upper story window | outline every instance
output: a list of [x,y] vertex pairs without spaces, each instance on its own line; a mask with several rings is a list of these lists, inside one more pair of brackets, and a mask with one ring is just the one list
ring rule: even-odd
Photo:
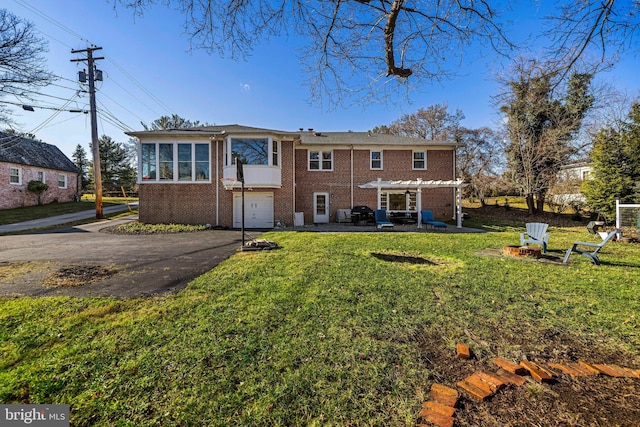
[[373,169],[383,169],[383,155],[382,151],[371,151],[370,154],[370,168]]
[[329,171],[333,170],[333,160],[332,151],[308,151],[308,166],[309,170],[314,170]]
[[272,162],[273,166],[278,166],[279,164],[279,158],[278,141],[273,140],[275,141],[272,141]]
[[268,137],[250,137],[242,138],[228,137],[224,146],[224,166],[236,165],[236,158],[240,158],[244,165],[259,166],[280,166],[280,142]]
[[231,138],[232,164],[235,164],[235,159],[240,158],[245,165],[257,165],[264,166],[269,164],[269,138]]
[[22,176],[21,169],[19,168],[10,167],[10,177],[9,182],[12,184],[18,184],[18,185],[22,183]]
[[68,188],[67,187],[67,175],[63,174],[58,174],[58,187],[64,189]]
[[426,169],[427,167],[426,151],[414,151],[413,154],[413,169]]
[[142,143],[141,148],[140,161],[141,181],[147,182],[152,181],[171,181],[192,182],[196,181],[210,182],[210,160],[208,143]]
[[45,173],[42,171],[37,171],[36,174],[36,180],[41,181],[39,182],[45,183]]

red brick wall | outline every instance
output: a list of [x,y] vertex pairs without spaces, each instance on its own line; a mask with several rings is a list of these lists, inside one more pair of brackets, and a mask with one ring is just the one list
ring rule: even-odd
[[[219,225],[225,227],[233,227],[233,193],[240,190],[225,190],[220,180],[223,173],[223,142],[218,143],[218,153],[216,153],[216,144],[214,141],[211,145],[211,166],[212,182],[208,184],[172,184],[142,183],[139,187],[139,217],[141,222],[150,223],[174,223]],[[274,192],[274,220],[283,222],[287,226],[293,226],[293,172],[291,168],[293,161],[293,143],[285,140],[281,145],[280,161],[282,166],[281,188],[246,188],[244,192]],[[219,203],[218,222],[216,222],[216,184],[218,188],[218,199]]]
[[[55,202],[68,202],[73,201],[73,196],[78,193],[78,174],[70,172],[61,172],[53,170],[6,163],[0,164],[0,209],[7,209],[20,207],[37,205],[37,196],[27,189],[28,182],[32,180],[37,180],[39,171],[44,172],[44,181],[49,187],[42,195],[43,204],[47,204]],[[10,183],[10,168],[21,168],[22,178],[20,185]],[[63,174],[67,176],[67,189],[58,188],[58,174]]]
[[[360,189],[359,185],[381,178],[383,180],[415,180],[419,178],[423,180],[454,180],[453,165],[453,150],[428,150],[427,155],[427,170],[412,170],[412,150],[383,150],[383,170],[370,170],[370,150],[356,149],[353,153],[353,206],[365,205],[375,209],[377,205],[377,189]],[[313,192],[328,192],[330,196],[330,221],[335,221],[336,210],[352,208],[350,186],[351,150],[333,150],[334,171],[308,171],[308,158],[307,149],[296,149],[296,211],[304,212],[305,222],[309,223],[313,222]],[[435,216],[440,219],[452,218],[455,194],[453,189],[443,188],[441,189],[423,189],[421,210],[428,209],[432,210]]]
[[[352,208],[351,195],[351,151],[347,149],[333,150],[334,171],[307,171],[307,149],[295,149],[291,141],[281,142],[281,188],[247,188],[246,192],[274,192],[274,220],[293,226],[293,212],[303,212],[306,223],[313,222],[313,192],[326,192],[330,194],[330,221],[335,221],[336,209]],[[175,222],[193,224],[208,224],[233,227],[233,192],[223,188],[220,182],[223,170],[222,143],[218,144],[218,154],[215,141],[211,146],[212,160],[211,164],[212,182],[208,184],[172,184],[142,183],[139,188],[140,206],[140,221],[151,223],[166,223]],[[383,170],[370,170],[370,150],[353,150],[353,205],[366,205],[375,209],[377,205],[377,193],[375,189],[359,189],[359,185],[381,178],[385,180],[415,180],[419,178],[426,180],[453,180],[453,150],[428,150],[426,170],[412,170],[412,150],[385,150],[383,156]],[[453,189],[422,189],[422,209],[431,209],[438,219],[450,219],[453,213],[454,193]],[[216,184],[218,187],[218,222],[216,222]],[[293,170],[295,160],[295,177]]]

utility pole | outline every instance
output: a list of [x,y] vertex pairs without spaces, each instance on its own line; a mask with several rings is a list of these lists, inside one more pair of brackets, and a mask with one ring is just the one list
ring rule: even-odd
[[90,103],[91,128],[94,180],[95,203],[96,209],[96,219],[104,219],[102,204],[102,195],[101,166],[98,137],[97,122],[97,116],[95,96],[95,80],[102,80],[102,73],[95,68],[94,61],[104,59],[104,57],[93,57],[93,52],[102,49],[102,47],[92,47],[87,49],[77,50],[72,50],[71,54],[80,53],[86,53],[86,58],[72,59],[71,62],[82,62],[86,61],[88,70],[87,75],[79,71],[79,80],[84,83],[88,76]]

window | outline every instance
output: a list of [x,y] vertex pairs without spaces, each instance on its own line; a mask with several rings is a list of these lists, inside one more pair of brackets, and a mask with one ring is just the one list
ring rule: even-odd
[[192,180],[192,144],[178,144],[178,180],[184,181],[185,180],[189,181]]
[[61,188],[66,189],[67,187],[67,176],[64,174],[58,174],[58,187]]
[[425,169],[427,168],[426,161],[426,152],[413,152],[413,169]]
[[210,177],[209,167],[210,163],[209,154],[209,144],[194,144],[195,150],[195,181],[209,181]]
[[309,170],[316,170],[329,171],[333,169],[332,152],[330,151],[309,151],[309,161],[308,166]]
[[141,168],[142,174],[141,176],[143,181],[156,180],[156,144],[142,144],[141,151]]
[[240,158],[245,165],[268,165],[269,157],[269,138],[231,138],[232,160],[232,164],[235,164],[235,159]]
[[36,180],[41,181],[39,182],[45,183],[45,173],[42,171],[37,171],[36,174]]
[[382,192],[380,195],[380,202],[381,208],[390,211],[404,211],[415,212],[417,209],[417,196],[415,192]]
[[159,144],[159,180],[173,180],[173,161],[174,157],[173,154],[173,150],[174,144]]
[[370,154],[370,168],[373,169],[381,169],[383,168],[382,163],[382,152],[380,151],[371,151]]
[[140,162],[141,178],[142,182],[156,181],[190,182],[199,181],[210,182],[210,164],[209,143],[142,143],[141,148]]
[[278,166],[279,164],[279,159],[278,142],[276,141],[272,141],[272,165],[274,166]]
[[10,178],[9,182],[12,184],[17,184],[17,185],[21,184],[22,180],[22,178],[21,169],[19,168],[10,167]]

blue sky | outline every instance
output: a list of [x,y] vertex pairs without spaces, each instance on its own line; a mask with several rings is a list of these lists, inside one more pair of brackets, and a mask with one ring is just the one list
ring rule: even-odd
[[[98,84],[99,135],[107,134],[120,143],[128,139],[123,129],[142,130],[141,121],[148,123],[163,115],[178,114],[187,119],[216,124],[237,124],[293,131],[301,127],[329,131],[366,131],[378,125],[391,123],[402,115],[435,104],[447,104],[451,110],[461,109],[466,117],[462,124],[472,128],[485,126],[496,127],[500,119],[491,101],[498,89],[493,76],[503,71],[491,57],[462,64],[458,78],[423,86],[409,95],[399,97],[394,103],[359,105],[329,110],[309,101],[309,90],[304,84],[306,77],[297,57],[296,47],[302,42],[294,38],[273,40],[257,47],[247,60],[235,61],[201,51],[189,51],[189,42],[182,29],[183,17],[165,6],[156,6],[139,18],[123,8],[113,10],[113,1],[103,0],[78,1],[66,0],[7,0],[1,7],[31,22],[48,43],[47,67],[62,79],[39,91],[46,95],[35,101],[4,98],[12,102],[24,102],[36,106],[60,107],[80,89],[76,74],[85,64],[70,61],[81,56],[72,54],[71,49],[85,49],[90,43],[102,47],[95,55],[106,57],[97,63],[105,79]],[[37,137],[58,147],[70,157],[77,144],[84,146],[88,153],[91,135],[89,115],[61,112],[49,121],[55,110],[37,108],[32,113],[16,107],[11,109],[20,130],[28,132],[38,128]],[[518,32],[511,35],[519,41],[526,39],[540,24],[538,20],[549,11],[545,6],[554,2],[527,2],[513,13],[514,27]],[[631,57],[617,65],[615,70],[601,77],[633,95],[638,95],[637,71],[640,67],[639,57]],[[67,108],[88,109],[88,96],[81,93]]]

